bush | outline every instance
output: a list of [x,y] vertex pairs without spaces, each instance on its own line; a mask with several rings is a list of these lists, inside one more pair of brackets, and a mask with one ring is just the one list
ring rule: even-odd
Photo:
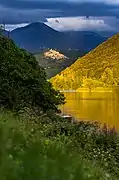
[[[101,129],[100,125],[96,123],[86,122],[73,123],[73,124],[60,118],[56,117],[57,118],[49,119],[47,117],[47,121],[40,121],[43,122],[43,133],[45,137],[51,139],[58,138],[62,136],[66,136],[69,141],[67,142],[71,141],[71,145],[70,150],[77,152],[84,158],[88,159],[95,162],[100,165],[107,171],[110,173],[119,177],[119,157],[118,153],[119,149],[119,137],[115,130],[114,129],[110,129],[110,130],[105,128]],[[54,121],[52,120],[55,119]]]

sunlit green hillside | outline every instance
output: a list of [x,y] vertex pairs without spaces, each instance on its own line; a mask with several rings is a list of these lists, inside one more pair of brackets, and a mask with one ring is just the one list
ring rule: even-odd
[[51,81],[56,88],[64,90],[73,89],[77,89],[81,87],[93,88],[100,87],[107,87],[118,86],[119,84],[119,34],[118,34],[110,38],[105,42],[100,45],[96,48],[81,58],[77,60],[74,64],[67,68],[56,76],[51,79]]

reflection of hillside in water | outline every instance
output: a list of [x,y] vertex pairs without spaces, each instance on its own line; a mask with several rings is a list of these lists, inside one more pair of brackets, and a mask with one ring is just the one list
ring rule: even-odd
[[62,111],[64,111],[64,113],[69,114],[73,116],[77,119],[89,120],[96,121],[103,123],[105,123],[109,126],[111,127],[114,126],[119,130],[119,93],[117,92],[113,93],[103,92],[94,92],[90,93],[86,92],[81,92],[77,93],[63,93],[65,94],[67,103],[62,107]]

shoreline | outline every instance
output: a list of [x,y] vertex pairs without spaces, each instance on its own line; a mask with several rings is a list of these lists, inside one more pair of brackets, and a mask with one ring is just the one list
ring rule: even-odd
[[77,124],[83,122],[83,123],[96,124],[99,126],[100,130],[104,129],[108,132],[111,131],[116,132],[119,136],[119,132],[115,126],[109,126],[106,122],[102,123],[95,120],[96,121],[85,119],[78,119],[73,116],[69,114],[65,114],[61,112],[62,113],[58,114],[57,115],[67,121],[69,121],[69,122],[74,124],[77,123]]
[[79,88],[76,90],[60,90],[60,92],[67,92],[71,93],[84,92],[112,92],[110,93],[114,92],[115,88],[97,88],[93,89],[85,88]]

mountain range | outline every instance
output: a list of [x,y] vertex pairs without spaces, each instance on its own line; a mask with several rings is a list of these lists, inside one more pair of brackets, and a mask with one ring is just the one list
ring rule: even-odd
[[97,33],[88,31],[80,31],[74,32],[76,31],[70,32],[60,32],[55,30],[43,23],[37,22],[33,23],[32,23],[24,27],[18,28],[17,28],[10,33],[10,38],[14,40],[14,41],[18,46],[27,50],[30,52],[35,53],[40,51],[40,49],[50,48],[57,49],[65,49],[63,50],[70,49],[79,49],[83,51],[89,51],[93,49],[101,43],[105,41],[108,38],[102,36]]
[[78,88],[85,87],[91,89],[91,88],[106,87],[112,87],[119,86],[119,34],[117,34],[107,40],[85,55],[81,58],[80,58],[76,61],[71,66],[67,68],[51,79],[51,81],[54,87],[60,90],[69,90],[69,89],[73,90],[77,90]]

